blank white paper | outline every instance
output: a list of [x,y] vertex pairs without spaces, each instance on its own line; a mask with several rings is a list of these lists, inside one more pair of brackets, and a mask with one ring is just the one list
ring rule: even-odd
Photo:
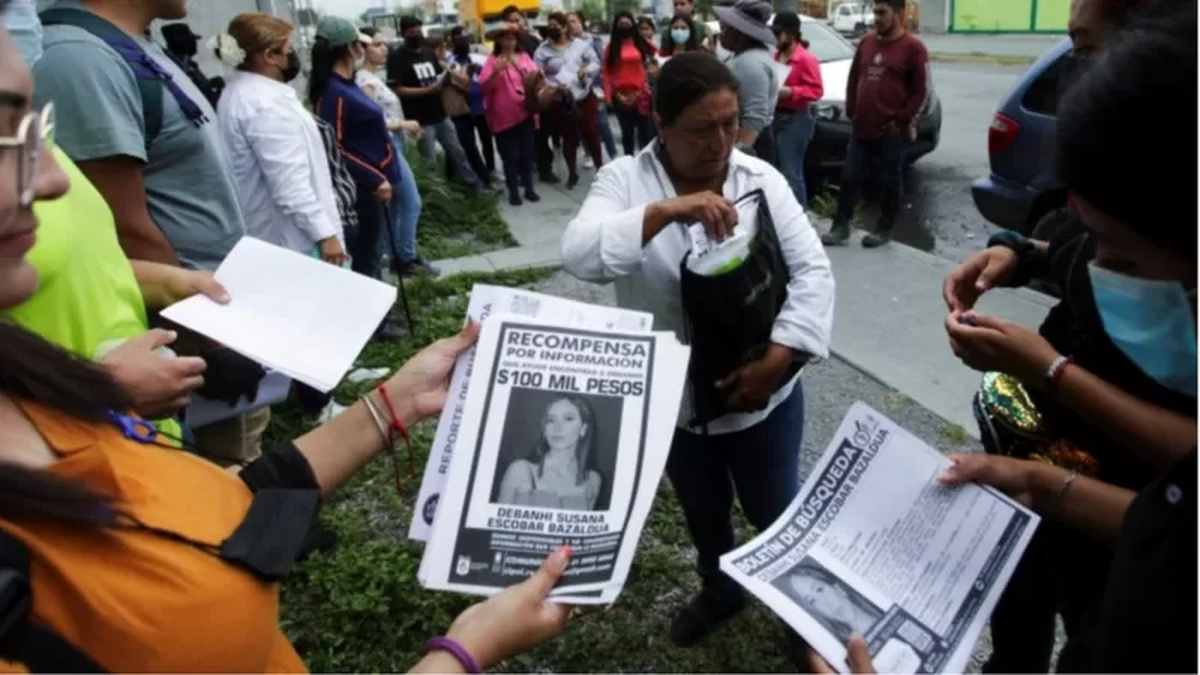
[[201,295],[176,303],[162,312],[164,317],[219,342],[244,355],[325,393],[334,388],[351,366],[396,298],[396,287],[251,237],[242,237],[214,274],[228,291],[232,301],[223,306]]

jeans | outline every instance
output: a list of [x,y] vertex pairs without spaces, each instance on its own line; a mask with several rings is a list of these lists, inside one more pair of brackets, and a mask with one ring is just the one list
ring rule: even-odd
[[[494,153],[491,135],[482,116],[478,116],[471,114],[464,114],[452,118],[458,138],[473,172],[485,183],[490,183],[491,177],[494,170]],[[479,143],[477,143],[476,131],[479,135]],[[479,151],[482,144],[484,155]]]
[[416,248],[416,233],[422,207],[422,203],[413,172],[403,152],[403,139],[393,139],[393,148],[400,174],[400,182],[393,186],[393,196],[386,209],[381,209],[380,217],[387,219],[380,227],[381,246],[390,252],[393,263],[410,263],[417,257]]
[[608,115],[608,106],[602,101],[598,100],[597,115],[597,124],[599,132],[610,161],[618,157],[614,138]]
[[540,124],[535,127],[534,137],[535,159],[537,171],[540,176],[545,177],[553,173],[554,152],[551,138],[552,132],[545,113],[541,114]]
[[483,187],[480,179],[472,169],[465,152],[459,141],[459,137],[454,125],[448,117],[437,123],[424,126],[420,146],[421,155],[431,164],[435,161],[436,144],[440,144],[446,155],[448,172],[452,169],[468,185],[478,190]]
[[766,529],[783,513],[799,491],[799,461],[803,436],[804,402],[802,383],[798,381],[792,394],[759,423],[742,431],[707,436],[676,429],[666,469],[683,511],[688,529],[698,554],[699,571],[705,591],[726,600],[741,597],[741,587],[718,569],[718,558],[735,547],[732,513],[735,493],[750,523],[760,531]]
[[355,208],[359,224],[354,232],[346,231],[348,252],[351,258],[351,269],[355,272],[371,278],[379,278],[380,273],[381,237],[380,227],[383,222],[382,205],[373,193],[373,189],[359,182],[357,189]]
[[804,170],[806,150],[815,130],[815,120],[809,111],[785,111],[778,109],[773,123],[776,140],[776,151],[779,168],[787,180],[798,202],[807,210],[808,205],[807,192]]
[[619,103],[614,103],[612,107],[621,129],[622,143],[625,154],[631,155],[645,147],[656,136],[649,116],[642,114],[634,107],[625,106]]
[[519,187],[523,187],[526,191],[533,191],[533,173],[535,162],[535,132],[533,118],[528,118],[518,124],[495,134],[496,141],[502,160],[506,184],[510,195],[517,195]]
[[773,166],[778,167],[776,140],[773,127],[769,125],[759,132],[753,145],[753,149],[756,156],[766,162]]
[[843,228],[848,226],[859,200],[862,185],[870,165],[879,164],[879,178],[883,192],[880,215],[877,230],[882,233],[890,233],[895,223],[903,190],[903,173],[905,156],[909,141],[904,135],[893,134],[877,139],[862,139],[852,136],[849,142],[845,164],[842,173],[837,215],[833,223],[834,227]]
[[544,114],[544,121],[561,136],[563,155],[571,175],[577,175],[577,151],[581,133],[585,148],[598,168],[603,162],[600,141],[597,128],[596,98],[589,94],[585,99],[575,102],[574,114],[565,106],[557,102]]

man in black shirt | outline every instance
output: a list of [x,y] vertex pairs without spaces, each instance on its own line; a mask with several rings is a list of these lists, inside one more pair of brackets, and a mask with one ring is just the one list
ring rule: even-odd
[[[535,137],[535,150],[539,179],[544,183],[555,184],[561,181],[553,171],[554,154],[551,143],[552,133],[548,124],[544,123],[538,127]],[[520,48],[532,58],[542,41],[536,36],[531,34],[524,14],[514,5],[509,5],[502,11],[502,17],[505,21],[520,26],[519,40]]]
[[425,46],[421,20],[413,16],[403,16],[400,23],[403,45],[389,55],[387,65],[388,84],[400,98],[406,117],[418,122],[424,128],[420,144],[421,153],[430,164],[435,160],[436,144],[440,144],[446,156],[448,169],[452,169],[465,183],[481,193],[485,191],[484,185],[471,167],[453,124],[447,115],[442,102],[442,89],[445,83],[445,70],[432,50]]
[[195,34],[187,23],[174,23],[161,26],[161,33],[166,44],[166,52],[179,66],[215,109],[225,85],[224,79],[220,77],[209,78],[201,70],[195,61],[200,36]]

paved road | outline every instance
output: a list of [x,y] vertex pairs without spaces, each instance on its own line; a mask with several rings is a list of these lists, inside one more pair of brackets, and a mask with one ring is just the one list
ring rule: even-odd
[[929,51],[936,54],[985,54],[999,56],[1024,56],[1034,58],[1039,57],[1047,51],[1055,44],[1064,39],[1065,35],[978,35],[956,34],[922,34],[918,36],[924,41]]

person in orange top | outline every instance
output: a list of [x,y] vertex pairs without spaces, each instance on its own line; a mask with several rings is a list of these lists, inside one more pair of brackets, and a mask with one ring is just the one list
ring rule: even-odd
[[[107,372],[10,323],[0,323],[0,510],[0,670],[27,669],[34,671],[303,671],[305,666],[278,626],[279,580],[304,549],[319,504],[390,443],[392,431],[437,413],[445,403],[447,378],[458,354],[475,341],[476,326],[434,344],[406,363],[393,378],[329,423],[265,455],[236,474],[158,441],[150,424],[120,412],[132,409],[129,397]],[[0,309],[25,301],[38,287],[38,274],[25,257],[37,238],[33,202],[58,198],[67,190],[68,180],[44,145],[53,116],[29,108],[34,84],[9,34],[0,29],[0,238]],[[431,641],[415,670],[427,672],[477,671],[562,629],[570,608],[545,601],[548,593],[567,566],[569,549],[554,553],[534,577],[464,611],[444,637]]]
[[626,154],[631,155],[647,145],[656,136],[650,117],[650,100],[649,76],[658,70],[655,58],[657,52],[653,45],[647,42],[635,28],[635,20],[631,13],[623,11],[615,15],[609,44],[605,49],[602,59],[602,83],[606,101],[617,116],[621,130],[623,147]]

